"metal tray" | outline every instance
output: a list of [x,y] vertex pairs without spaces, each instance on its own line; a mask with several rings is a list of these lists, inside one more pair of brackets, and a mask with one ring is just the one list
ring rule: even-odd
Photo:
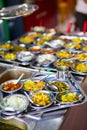
[[[64,82],[67,82],[70,86],[72,91],[73,90],[77,90],[75,91],[79,90],[79,91],[82,95],[83,96],[81,100],[75,103],[63,104],[55,102],[49,107],[48,108],[40,109],[39,107],[33,108],[31,103],[26,111],[27,111],[27,114],[36,115],[41,114],[39,113],[43,113],[59,110],[66,109],[70,107],[82,104],[86,102],[86,96],[84,92],[81,88],[79,84],[77,83],[72,75],[70,75],[66,81]],[[11,69],[13,70],[9,70],[5,72],[1,75],[0,81],[2,82],[8,79],[7,77],[11,78],[15,78],[13,77],[17,78],[19,74],[19,73],[23,73],[23,70]],[[43,72],[40,76],[40,73],[38,73],[38,75],[32,78],[35,79],[39,79],[47,75],[48,75],[45,79],[45,81],[57,80],[57,75],[54,73],[47,73]],[[25,70],[25,78],[23,82],[31,76],[28,75],[31,75],[32,71],[28,70],[27,73]],[[22,93],[24,93],[23,90]],[[14,76],[13,74],[14,72]],[[26,112],[25,113],[26,115]]]
[[[75,91],[79,90],[79,93],[80,91],[83,96],[82,100],[79,101],[75,103],[70,103],[68,104],[64,103],[66,104],[55,103],[49,107],[44,109],[41,109],[37,107],[34,109],[32,109],[32,105],[30,105],[31,110],[29,110],[29,113],[34,114],[42,113],[49,112],[57,110],[67,109],[66,108],[78,105],[83,104],[86,100],[86,96],[84,92],[81,88],[78,83],[77,84],[73,76],[72,75],[68,78],[69,79],[65,81],[68,82],[72,90],[77,90]],[[56,75],[51,75],[45,79],[49,81],[50,80],[56,80],[57,76],[56,78]],[[38,78],[40,78],[39,76]]]
[[[81,98],[83,99],[75,103],[65,104],[63,104],[55,102],[50,106],[46,108],[41,109],[38,107],[34,108],[33,109],[32,104],[30,104],[26,111],[22,113],[19,115],[18,115],[19,117],[23,116],[27,116],[26,115],[30,117],[31,116],[36,116],[40,115],[41,119],[44,115],[44,114],[49,113],[50,116],[52,112],[56,113],[54,112],[59,111],[59,113],[60,115],[62,111],[63,114],[63,109],[65,113],[65,109],[69,108],[70,107],[82,104],[86,102],[86,96],[84,92],[76,81],[72,75],[70,75],[68,79],[65,81],[68,82],[72,90],[79,90],[81,93],[83,97]],[[40,79],[44,77],[44,76],[48,76],[45,79],[45,81],[57,80],[58,79],[57,74],[52,72],[53,73],[49,72],[51,73],[43,71],[38,72],[40,71],[39,70],[27,69],[21,68],[23,67],[17,67],[16,65],[16,69],[14,69],[15,67],[11,69],[10,70],[11,65],[8,70],[4,71],[1,75],[0,79],[0,83],[4,82],[5,81],[13,78],[17,78],[20,74],[20,73],[24,73],[24,79],[22,81],[23,83],[26,79],[30,79],[34,73],[37,73],[36,76],[33,77],[33,79]],[[17,92],[20,93],[24,94],[24,91],[19,91],[21,92]],[[4,96],[6,96],[5,94]]]

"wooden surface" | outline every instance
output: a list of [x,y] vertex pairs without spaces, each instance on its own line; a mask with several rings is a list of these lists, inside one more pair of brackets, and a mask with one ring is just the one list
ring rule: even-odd
[[[61,130],[87,130],[87,103],[83,103],[85,104],[80,105],[70,108],[68,112],[65,117],[65,119],[60,129]],[[81,85],[81,86],[86,94],[87,94],[87,76],[86,76],[83,81]]]

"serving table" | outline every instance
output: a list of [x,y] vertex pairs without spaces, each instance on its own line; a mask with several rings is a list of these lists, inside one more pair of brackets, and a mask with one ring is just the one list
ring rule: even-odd
[[[82,128],[86,128],[87,127],[85,122],[87,121],[82,118],[87,118],[86,114],[84,113],[86,113],[87,103],[83,103],[85,104],[78,105],[70,108],[60,109],[62,110],[57,110],[49,112],[46,112],[40,120],[34,120],[26,117],[22,117],[22,119],[28,123],[30,130],[45,130],[43,129],[50,130],[61,130],[59,129],[63,130],[68,129],[73,130],[73,127],[78,130],[78,129],[83,130]],[[24,67],[16,66],[9,64],[4,63],[0,63],[0,68],[1,66],[0,72],[1,74],[7,70],[12,69],[17,69],[26,71],[30,71],[34,72],[37,71],[38,73],[38,70],[36,70],[28,68],[28,69]],[[86,85],[86,81],[87,83],[86,79],[87,77],[83,78],[85,77],[79,77],[77,76],[75,77],[79,84],[81,84],[82,88],[87,92]],[[49,74],[48,73],[52,74],[55,72],[45,72],[45,73]],[[44,73],[44,71],[41,71],[41,73]],[[79,127],[81,123],[81,127],[79,129]],[[41,116],[40,114],[39,116]],[[79,122],[80,120],[80,124]]]
[[[66,105],[58,102],[58,104],[54,102],[51,106],[43,109],[43,108],[34,107],[31,103],[27,112],[27,110],[26,109],[25,113],[17,115],[16,115],[17,117],[22,119],[27,122],[28,126],[29,126],[30,130],[45,130],[43,129],[50,130],[68,130],[66,129],[73,130],[86,130],[86,120],[83,119],[87,117],[85,113],[86,113],[87,104],[86,102],[87,100],[86,95],[87,91],[86,87],[87,79],[86,73],[77,73],[74,71],[68,71],[70,72],[68,76],[69,77],[63,77],[65,78],[64,80],[72,87],[69,89],[77,91],[78,89],[82,96],[83,97],[76,102],[66,103]],[[27,62],[22,61],[24,62],[19,61],[22,57],[18,60],[7,60],[3,58],[3,55],[0,59],[0,84],[5,81],[10,79],[15,78],[17,79],[20,75],[22,73],[24,73],[24,78],[27,79],[32,78],[32,76],[35,72],[36,73],[35,77],[36,79],[40,79],[40,78],[48,75],[49,76],[45,79],[48,81],[51,80],[58,79],[58,72],[56,68],[52,68],[52,66],[45,68],[47,67],[40,64],[36,66],[37,61],[34,65],[33,62],[35,59],[31,60],[33,61]],[[28,50],[31,44],[32,45],[33,43],[28,43],[21,44],[19,40],[20,40],[20,38],[15,41],[16,46],[17,45],[25,45]],[[49,41],[46,45],[50,45],[51,47],[55,47],[51,45],[53,42],[52,40],[51,44]],[[32,31],[31,33],[28,33],[28,37],[30,35],[32,35]],[[56,47],[60,47],[59,41],[58,43],[59,45]],[[39,54],[36,53],[36,54],[35,58]],[[77,53],[79,51],[73,50]],[[36,40],[39,39],[35,37],[35,40]],[[10,50],[4,50],[7,52]],[[44,52],[40,53],[40,54],[41,55]],[[29,64],[24,64],[24,63],[28,63]],[[35,36],[36,36],[34,33],[33,34]],[[10,51],[12,52],[11,48]],[[49,34],[48,31],[47,34]],[[12,44],[14,42],[13,40]],[[61,42],[62,44],[64,43],[62,42]],[[62,45],[61,49],[63,47]],[[23,37],[24,38],[27,36]],[[25,56],[27,55],[22,55]],[[31,64],[29,63],[32,62]],[[34,108],[36,109],[31,109]],[[81,122],[80,124],[78,123]],[[44,36],[43,34],[42,36]],[[48,38],[47,36],[46,38]],[[35,43],[34,41],[34,45]],[[44,65],[46,65],[45,63]],[[45,35],[46,37],[46,34]],[[65,38],[66,40],[66,37]],[[43,60],[43,57],[42,58]],[[83,75],[80,75],[81,74]],[[8,117],[7,118],[8,120]]]

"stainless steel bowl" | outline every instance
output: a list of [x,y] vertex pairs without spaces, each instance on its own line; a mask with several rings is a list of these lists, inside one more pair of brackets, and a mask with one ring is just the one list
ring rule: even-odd
[[[30,92],[29,97],[30,103],[31,101],[32,105],[31,107],[36,108],[44,108],[48,107],[52,105],[54,100],[54,94],[52,92],[44,90],[40,90],[36,91]],[[33,101],[33,99],[34,99],[34,100]],[[48,100],[49,100],[49,101],[48,102]]]
[[55,59],[57,59],[55,55],[51,54],[41,54],[43,55],[38,55],[36,59],[37,63],[43,66],[48,66],[55,61],[57,60]]
[[[29,100],[28,99],[25,95],[21,94],[13,94],[8,96],[7,96],[2,99],[0,103],[0,106],[2,110],[2,112],[6,114],[7,115],[19,114],[20,113],[26,110],[29,104]],[[11,113],[11,109],[12,107],[12,111]],[[5,111],[8,110],[10,111]]]
[[71,91],[72,90],[60,93],[57,94],[56,99],[60,104],[71,104],[76,103],[82,100],[84,96],[83,95],[79,90],[73,90]]
[[22,62],[26,61],[30,61],[34,58],[34,54],[28,51],[24,51],[20,52],[17,56],[17,60],[21,61]]
[[67,82],[59,80],[55,80],[53,81],[48,81],[46,86],[47,88],[47,90],[54,92],[60,93],[58,92],[64,92],[68,90],[70,90],[70,86]]
[[[23,90],[29,92],[33,91],[42,90],[44,89],[46,84],[43,80],[38,79],[34,80],[36,79],[27,79],[27,80],[23,82]],[[39,84],[38,85],[38,83],[39,83]]]
[[[5,87],[3,86],[8,84],[11,83],[15,84],[17,80],[16,80],[12,79],[14,80],[9,80],[2,83],[1,82],[0,89],[1,91],[6,93],[10,93],[8,94],[13,93],[14,93],[20,90],[21,88],[22,90],[23,84],[24,83],[20,82],[20,87],[16,88],[15,89],[14,85],[12,90],[12,84],[10,87],[10,84],[8,89],[7,86],[5,90],[3,87]],[[10,88],[11,88],[11,89],[10,90]]]

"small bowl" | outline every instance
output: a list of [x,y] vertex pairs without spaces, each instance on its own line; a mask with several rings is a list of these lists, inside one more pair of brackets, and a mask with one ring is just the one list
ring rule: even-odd
[[71,67],[74,61],[73,60],[65,59],[58,59],[58,60],[54,62],[54,65],[57,69],[57,67],[62,66]]
[[[26,110],[29,104],[29,101],[25,95],[21,94],[13,94],[8,96],[7,96],[2,99],[0,103],[0,108],[1,106],[2,110],[5,110],[7,108],[13,108],[14,111],[16,111],[16,115],[17,114],[24,111],[25,110]],[[12,114],[10,111],[9,113],[7,112],[10,116]],[[6,113],[6,112],[5,111],[5,113]]]
[[60,92],[64,92],[69,90],[70,88],[69,84],[63,81],[57,80],[53,81],[49,81],[47,84],[47,89],[50,91],[59,93]]
[[83,62],[77,61],[71,66],[71,69],[73,72],[79,74],[77,73],[87,75],[87,62]]
[[38,57],[36,59],[37,63],[43,66],[48,66],[55,61],[57,60],[55,59],[57,59],[55,55],[51,54],[41,54],[43,55],[38,55]]
[[76,90],[75,91],[73,90],[71,91],[67,91],[60,93],[57,94],[56,99],[60,104],[71,104],[76,103],[82,100],[83,98],[83,96],[81,92]]
[[16,86],[15,83],[17,80],[9,80],[5,82],[3,82],[0,86],[0,90],[3,92],[7,93],[11,94],[9,93],[14,93],[20,90],[21,88],[22,90],[23,84],[22,82],[19,82]]
[[40,80],[26,80],[23,84],[23,90],[28,92],[33,91],[41,90],[44,89],[45,85],[45,82]]
[[22,62],[26,61],[30,61],[34,58],[34,54],[28,51],[24,51],[20,52],[17,56],[17,60],[21,61]]
[[62,40],[53,40],[49,42],[44,43],[47,45],[55,49],[62,48],[64,44],[64,41]]
[[33,46],[29,48],[29,52],[30,51],[33,53],[40,53],[41,51],[41,47],[39,46]]
[[36,91],[30,92],[29,97],[30,102],[32,103],[32,107],[35,107],[44,108],[48,107],[52,105],[54,100],[54,94],[51,92],[44,90],[40,90]]
[[57,57],[61,59],[66,59],[71,58],[75,55],[74,54],[66,50],[60,50],[62,51],[58,51],[56,54]]
[[44,48],[42,52],[45,54],[55,54],[56,52],[56,50],[52,48]]

